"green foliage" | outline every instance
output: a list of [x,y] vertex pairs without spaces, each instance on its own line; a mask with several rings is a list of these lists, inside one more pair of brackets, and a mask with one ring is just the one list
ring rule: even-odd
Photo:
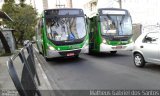
[[20,0],[21,3],[23,3],[27,0]]
[[15,3],[15,0],[4,0],[5,3]]
[[[20,0],[21,3],[19,4],[15,4],[14,2],[10,3],[5,2],[5,4],[3,4],[2,9],[5,12],[13,19],[13,22],[4,21],[4,23],[8,26],[6,27],[13,28],[15,30],[14,35],[15,35],[16,43],[18,43],[22,44],[23,40],[30,39],[28,40],[32,39],[32,38],[34,34],[34,27],[36,23],[37,19],[37,13],[36,11],[32,6],[25,4],[24,3],[25,0]],[[4,0],[7,1],[15,1],[13,0]]]

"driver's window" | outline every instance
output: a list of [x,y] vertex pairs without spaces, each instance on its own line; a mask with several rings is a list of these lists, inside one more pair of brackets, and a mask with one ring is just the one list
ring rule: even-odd
[[143,43],[147,43],[156,44],[158,43],[159,37],[160,36],[159,33],[157,33],[151,32],[153,33],[148,33],[145,37],[143,41]]

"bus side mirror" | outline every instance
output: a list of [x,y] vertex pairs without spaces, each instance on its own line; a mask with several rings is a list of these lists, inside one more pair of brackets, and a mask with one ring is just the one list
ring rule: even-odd
[[97,22],[100,22],[100,20],[97,16]]
[[43,21],[41,19],[40,24],[41,29],[43,26]]
[[89,20],[86,14],[85,15],[85,19],[87,24],[88,24],[88,20]]
[[100,18],[99,18],[98,14],[96,14],[97,22],[100,22]]
[[92,22],[95,20],[92,18],[88,19]]
[[88,19],[86,19],[86,23],[88,24]]

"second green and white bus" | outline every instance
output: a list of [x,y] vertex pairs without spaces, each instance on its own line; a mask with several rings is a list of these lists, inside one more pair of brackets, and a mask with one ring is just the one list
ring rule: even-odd
[[89,28],[90,26],[89,35],[89,51],[90,53],[99,52],[109,52],[113,54],[120,50],[131,50],[133,49],[132,32],[132,22],[131,17],[128,11],[124,9],[114,8],[100,8],[97,13],[92,15],[93,16],[89,16],[90,21]]
[[38,22],[36,29],[36,42],[39,52],[43,54],[46,59],[48,59],[56,57],[78,57],[80,53],[88,53],[89,48],[88,41],[89,38],[87,32],[86,17],[82,9],[63,8],[61,9],[52,9],[44,10],[44,11],[41,17]]

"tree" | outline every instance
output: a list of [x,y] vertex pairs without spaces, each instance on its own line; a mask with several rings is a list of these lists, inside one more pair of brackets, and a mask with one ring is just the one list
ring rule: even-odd
[[3,4],[2,9],[4,11],[8,14],[10,15],[14,22],[11,22],[5,21],[5,23],[9,28],[13,28],[15,30],[14,35],[16,40],[16,44],[21,44],[21,45],[23,44],[23,40],[30,39],[34,36],[34,27],[36,23],[37,19],[37,13],[35,9],[31,6],[24,3],[25,0],[20,0],[20,4],[16,4],[13,2],[8,2],[11,0],[4,0],[7,1]]
[[[1,30],[0,32],[0,39],[4,48],[6,54],[7,53],[11,53],[11,51],[7,41],[2,32]],[[13,1],[15,0],[4,0],[5,2],[9,2],[9,6],[10,5],[15,2]],[[5,19],[3,16],[1,17],[0,18]],[[2,12],[1,13],[2,15]],[[2,22],[1,21],[1,23],[2,23]]]

